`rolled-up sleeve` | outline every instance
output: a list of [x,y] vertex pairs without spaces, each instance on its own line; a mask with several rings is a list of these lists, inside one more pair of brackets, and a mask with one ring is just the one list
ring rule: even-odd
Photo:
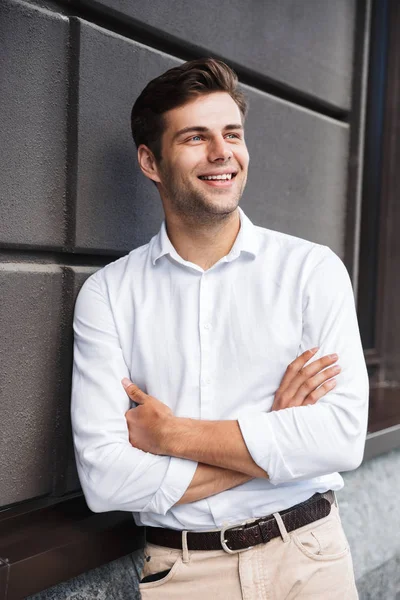
[[121,384],[122,378],[130,376],[129,369],[124,359],[115,326],[111,309],[98,272],[87,280],[79,293],[75,308],[74,323],[74,357],[72,387],[71,415],[77,467],[80,480],[89,507],[96,512],[115,510],[138,512],[153,512],[164,515],[184,494],[192,479],[197,466],[196,462],[182,459],[154,455],[132,447],[129,441],[125,412],[130,408],[130,401]]
[[279,484],[295,480],[307,479],[340,471],[355,469],[362,462],[367,424],[369,383],[359,331],[351,282],[346,269],[339,257],[326,247],[315,247],[320,257],[303,287],[303,330],[299,354],[317,345],[319,349],[313,360],[337,352],[341,372],[336,378],[336,387],[313,405],[295,407],[267,413],[246,415],[238,420],[245,442],[254,461],[267,472],[272,484]]

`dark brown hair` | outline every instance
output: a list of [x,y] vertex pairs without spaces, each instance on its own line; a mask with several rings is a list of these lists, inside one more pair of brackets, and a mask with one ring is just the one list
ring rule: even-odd
[[227,92],[237,104],[244,120],[248,106],[245,95],[238,88],[238,79],[236,73],[227,65],[223,62],[212,58],[205,58],[190,61],[171,69],[149,82],[137,99],[133,106],[131,114],[131,125],[133,138],[137,147],[143,144],[149,147],[157,160],[161,160],[161,140],[165,125],[163,116],[165,112],[181,106],[198,96],[220,91]]

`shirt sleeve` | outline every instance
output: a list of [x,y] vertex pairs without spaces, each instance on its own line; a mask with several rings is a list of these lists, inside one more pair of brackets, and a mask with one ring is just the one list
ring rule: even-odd
[[339,257],[326,247],[317,247],[323,255],[311,272],[303,291],[303,330],[299,354],[317,345],[319,349],[313,360],[332,353],[338,353],[338,362],[342,370],[336,378],[337,385],[314,405],[289,408],[267,413],[246,415],[239,420],[241,431],[253,460],[268,473],[271,483],[276,485],[295,480],[307,479],[328,474],[357,468],[362,460],[364,449],[367,424],[369,383],[359,331],[351,282],[346,269]]
[[74,323],[74,354],[71,414],[77,468],[83,491],[89,506],[94,512],[117,510],[137,512],[153,512],[164,515],[184,494],[194,475],[198,463],[189,460],[154,455],[132,447],[129,441],[125,412],[130,408],[130,401],[121,383],[122,378],[130,376],[128,367],[124,359],[108,298],[99,281],[100,271],[86,281],[79,294],[75,308]]

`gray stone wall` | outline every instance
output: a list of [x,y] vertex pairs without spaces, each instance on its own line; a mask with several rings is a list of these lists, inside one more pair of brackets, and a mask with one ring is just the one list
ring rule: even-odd
[[[66,494],[79,488],[73,461],[69,421],[71,361],[71,321],[74,299],[82,282],[95,269],[147,241],[158,229],[163,215],[155,188],[142,176],[136,164],[129,120],[132,103],[147,81],[183,60],[213,54],[235,67],[251,103],[246,132],[251,159],[249,181],[242,206],[255,223],[323,243],[345,258],[346,236],[357,233],[345,230],[349,205],[346,196],[351,131],[352,86],[356,12],[356,0],[288,0],[197,2],[190,0],[142,2],[135,0],[26,0],[0,0],[1,114],[0,145],[4,150],[0,170],[0,360],[0,419],[4,434],[0,439],[0,508],[42,496]],[[399,546],[376,535],[367,538],[357,533],[373,530],[366,515],[372,515],[374,531],[383,533],[385,516],[374,503],[392,479],[400,458],[395,453],[364,464],[357,472],[346,476],[347,486],[342,494],[344,519],[353,550],[359,587],[368,594],[369,581],[382,582],[396,567]],[[34,598],[134,598],[140,554],[121,560],[42,593]]]

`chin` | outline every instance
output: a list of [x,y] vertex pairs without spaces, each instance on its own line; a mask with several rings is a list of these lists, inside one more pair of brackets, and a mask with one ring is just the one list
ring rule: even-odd
[[213,214],[225,214],[234,212],[239,204],[239,199],[235,198],[230,201],[214,202],[208,202],[203,205],[207,210],[209,212]]

